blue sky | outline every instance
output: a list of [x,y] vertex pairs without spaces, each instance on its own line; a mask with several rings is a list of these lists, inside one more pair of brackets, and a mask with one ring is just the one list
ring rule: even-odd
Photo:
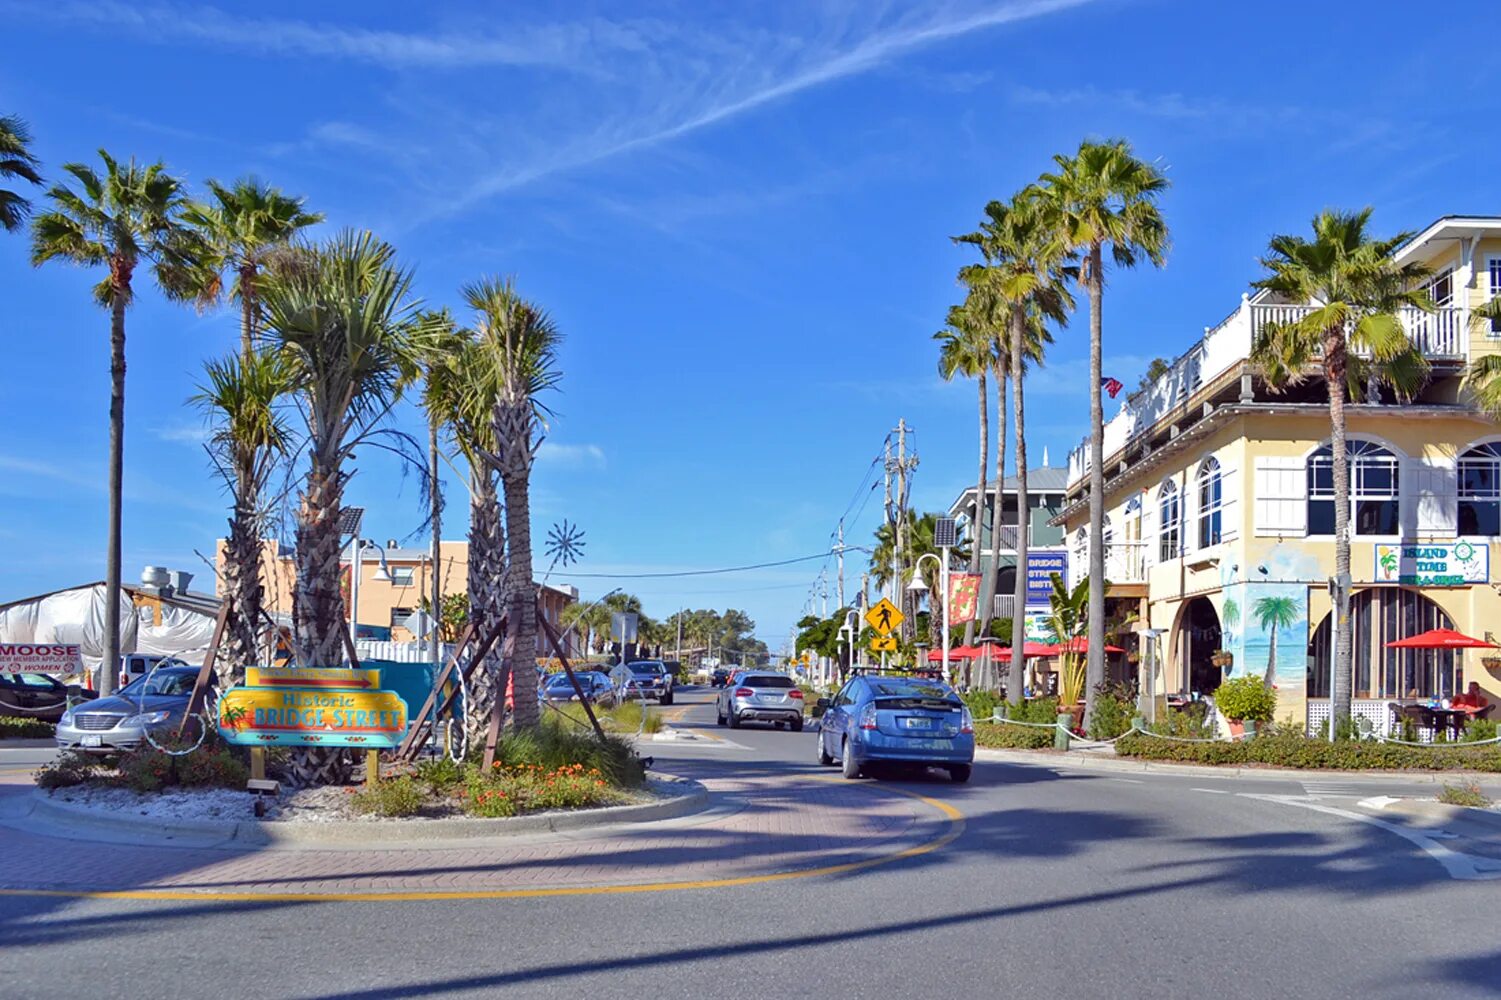
[[[0,0],[9,38],[0,74],[0,110],[27,118],[48,173],[97,149],[163,161],[192,184],[253,174],[305,197],[336,226],[369,227],[396,244],[429,304],[456,303],[458,286],[483,274],[515,274],[521,290],[550,309],[566,336],[563,392],[534,486],[538,530],[566,515],[588,532],[587,572],[656,572],[781,560],[821,552],[888,430],[903,416],[917,431],[916,505],[941,508],[974,476],[974,386],[939,381],[930,338],[959,294],[953,274],[967,256],[947,239],[974,226],[987,199],[1008,196],[1085,136],[1126,136],[1174,182],[1163,204],[1175,243],[1165,270],[1113,274],[1105,304],[1106,371],[1133,386],[1152,355],[1176,356],[1235,306],[1271,233],[1302,230],[1320,207],[1375,205],[1379,231],[1418,228],[1439,214],[1494,212],[1496,54],[1455,48],[1454,28],[1390,5],[1268,2],[1255,6],[1117,0],[594,4],[197,4]],[[60,265],[31,269],[24,238],[0,236],[0,338],[6,346],[0,428],[0,601],[103,576],[108,319],[87,298],[92,276]],[[238,343],[231,311],[197,315],[144,292],[129,316],[125,536],[126,577],[148,562],[200,571],[227,516],[188,398],[206,359]],[[774,647],[801,613],[818,561],[747,574],[625,583],[659,616],[681,605],[745,607]],[[1082,312],[1029,387],[1031,448],[1059,463],[1084,430],[1087,333]],[[346,500],[367,506],[367,536],[406,538],[421,519],[415,487],[387,459],[362,454]],[[879,496],[850,531],[857,544],[875,528]],[[456,478],[447,483],[456,538],[465,497]],[[587,597],[614,584],[579,578]]]

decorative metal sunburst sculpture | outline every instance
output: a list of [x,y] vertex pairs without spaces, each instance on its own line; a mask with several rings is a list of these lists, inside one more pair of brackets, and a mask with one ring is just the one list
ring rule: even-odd
[[584,531],[576,525],[568,522],[566,518],[550,527],[543,552],[551,559],[548,574],[559,565],[567,567],[582,557],[585,548]]

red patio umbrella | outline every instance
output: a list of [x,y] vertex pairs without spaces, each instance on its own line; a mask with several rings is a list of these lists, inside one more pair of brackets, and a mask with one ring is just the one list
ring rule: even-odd
[[[1078,637],[1065,643],[1051,644],[1048,648],[1052,651],[1046,655],[1055,655],[1063,652],[1088,653],[1088,637]],[[1107,644],[1105,648],[1106,653],[1124,653],[1124,648]]]
[[[1023,658],[1030,658],[1049,657],[1055,655],[1059,648],[1053,645],[1033,642],[1024,643]],[[1011,658],[1011,650],[1009,646],[1003,646],[995,650],[992,655],[995,659],[1007,661]]]
[[[982,655],[982,650],[976,647],[962,645],[949,649],[949,660],[972,659]],[[927,661],[935,663],[941,663],[943,658],[941,650],[931,650],[927,655]]]
[[1441,628],[1427,631],[1416,635],[1386,643],[1385,648],[1429,649],[1500,648],[1496,644],[1468,636],[1451,629]]

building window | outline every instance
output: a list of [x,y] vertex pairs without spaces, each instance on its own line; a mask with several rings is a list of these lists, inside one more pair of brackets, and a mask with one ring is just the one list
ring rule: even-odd
[[389,571],[391,578],[391,583],[395,586],[411,586],[414,581],[414,575],[415,571],[413,567],[407,566],[405,567],[391,567]]
[[1429,282],[1428,289],[1429,294],[1434,304],[1439,307],[1446,307],[1453,304],[1453,279],[1452,270],[1446,270],[1436,276]]
[[[1487,268],[1489,283],[1488,291],[1491,298],[1501,297],[1501,256],[1491,256],[1487,262]],[[1489,330],[1492,335],[1501,335],[1501,317],[1490,319]]]
[[1201,464],[1196,477],[1198,509],[1198,548],[1206,548],[1220,543],[1222,536],[1222,483],[1219,462],[1211,456]]
[[[1360,439],[1351,439],[1347,444],[1350,479],[1350,517],[1353,534],[1364,536],[1394,536],[1399,533],[1400,515],[1399,491],[1400,481],[1398,460],[1392,452],[1378,444]],[[1315,451],[1307,462],[1307,531],[1309,535],[1333,535],[1335,531],[1335,507],[1331,448],[1326,445]]]
[[1181,500],[1176,485],[1170,480],[1162,484],[1158,494],[1159,510],[1159,562],[1164,562],[1178,557],[1180,550],[1181,520]]
[[393,607],[390,612],[390,628],[406,627],[407,619],[413,615],[415,609],[408,607]]
[[1470,449],[1461,454],[1458,461],[1458,534],[1463,535],[1501,536],[1501,443],[1486,443]]

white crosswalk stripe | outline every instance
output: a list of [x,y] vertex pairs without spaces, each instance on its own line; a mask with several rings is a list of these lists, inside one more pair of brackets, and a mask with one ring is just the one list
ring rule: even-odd
[[1305,794],[1310,797],[1320,798],[1327,797],[1364,797],[1370,792],[1370,785],[1357,782],[1323,781],[1300,781]]

